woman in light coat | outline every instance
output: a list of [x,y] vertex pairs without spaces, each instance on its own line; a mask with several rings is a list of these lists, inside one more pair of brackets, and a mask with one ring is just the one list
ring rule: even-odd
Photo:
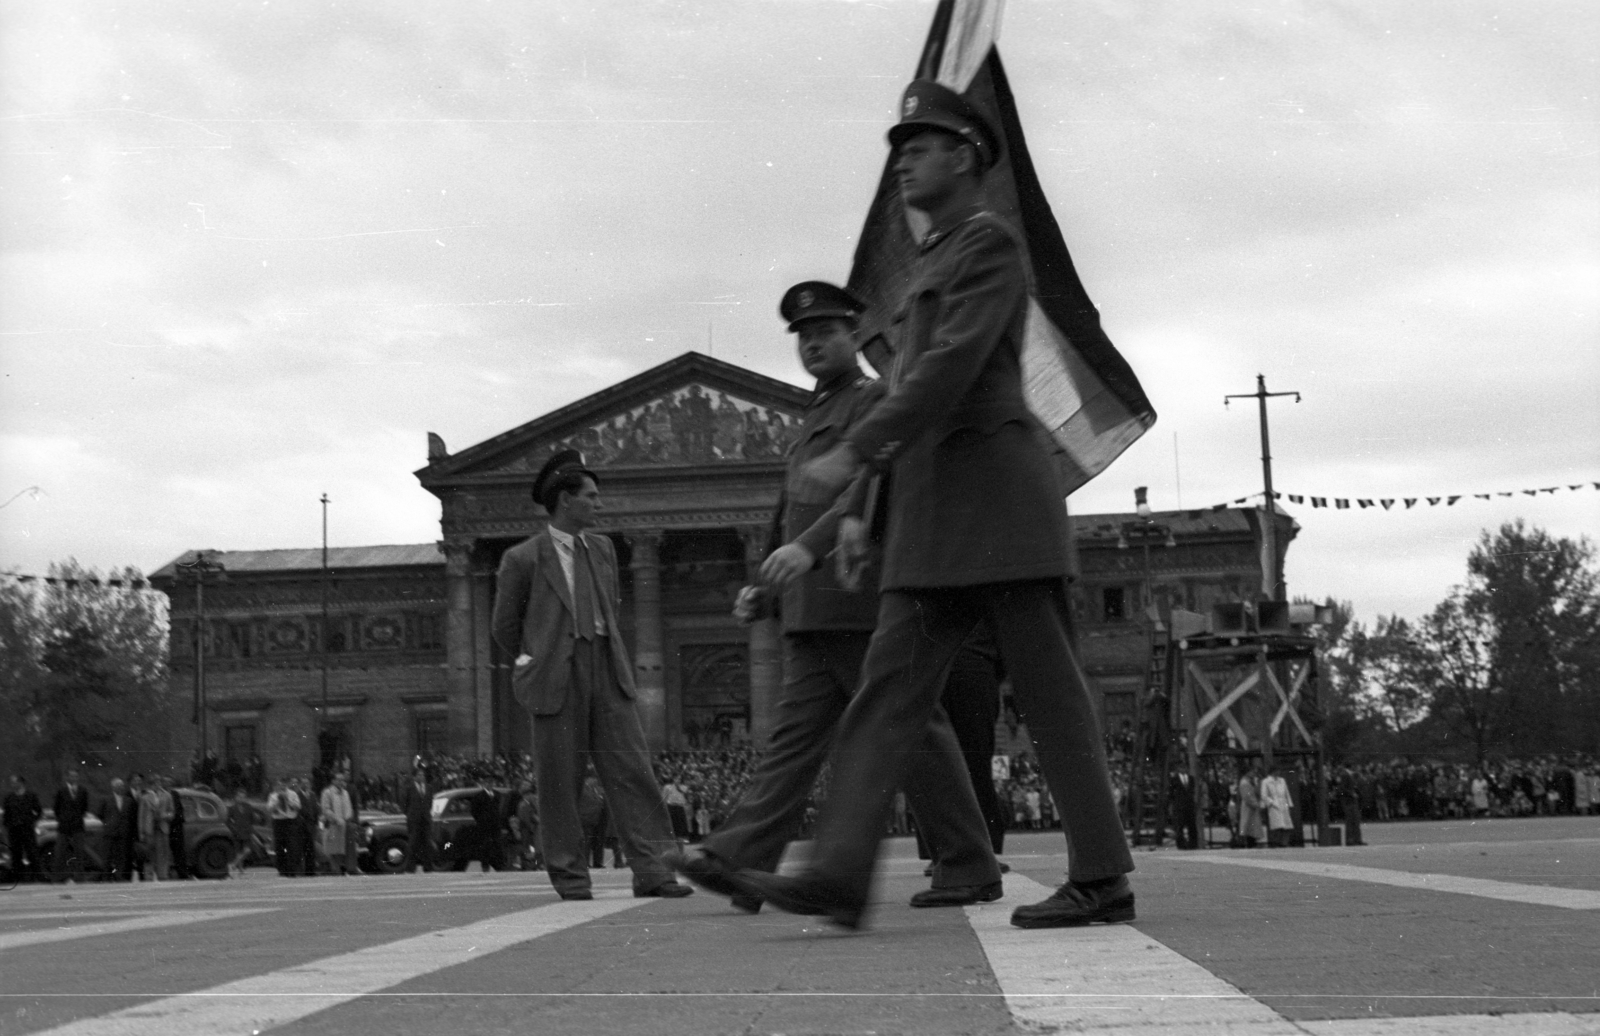
[[1265,839],[1265,831],[1262,820],[1262,807],[1259,784],[1259,762],[1240,774],[1236,790],[1239,806],[1239,820],[1238,825],[1239,837],[1246,848],[1253,848]]

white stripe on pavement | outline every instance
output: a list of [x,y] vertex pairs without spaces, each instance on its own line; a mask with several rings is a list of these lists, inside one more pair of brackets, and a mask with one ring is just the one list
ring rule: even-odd
[[1597,1036],[1600,1032],[1600,1015],[1578,1015],[1557,1013],[1517,1013],[1497,1015],[1454,1015],[1421,1017],[1365,1018],[1298,1022],[1299,1026],[1311,1036]]
[[1512,902],[1577,910],[1600,910],[1600,892],[1569,888],[1521,884],[1435,873],[1423,873],[1330,863],[1275,859],[1230,853],[1226,855],[1208,852],[1175,854],[1166,858],[1186,861],[1245,866],[1303,874],[1312,876],[1390,885],[1398,887],[1455,893]]
[[49,1029],[35,1036],[212,1036],[220,1032],[262,1032],[433,972],[481,958],[488,954],[656,900],[634,898],[630,892],[597,892],[594,901],[564,901],[323,959],[186,994],[177,995]]
[[[88,937],[190,924],[266,912],[276,908],[192,910],[174,910],[56,928],[30,930],[0,934],[0,952],[23,947]],[[84,916],[56,913],[48,915],[6,915],[4,920],[49,916],[61,917]],[[85,913],[94,914],[93,908]]]
[[1222,979],[1129,925],[1103,925],[1065,929],[1021,929],[1010,926],[1009,915],[1015,904],[1045,899],[1052,890],[1013,871],[1004,878],[1007,903],[964,907],[1014,1019],[1024,1031],[1116,1032],[1128,1036],[1184,1035],[1207,1030],[1236,1036],[1302,1036],[1303,1030]]

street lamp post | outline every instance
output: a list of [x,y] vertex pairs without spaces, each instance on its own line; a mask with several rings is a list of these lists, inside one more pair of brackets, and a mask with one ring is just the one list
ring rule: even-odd
[[198,728],[198,754],[203,763],[208,751],[208,724],[206,719],[207,701],[205,662],[206,623],[204,589],[206,574],[210,572],[225,573],[225,567],[214,559],[215,551],[199,550],[192,561],[178,563],[176,567],[192,573],[195,581],[196,601],[196,614],[193,640],[195,663],[192,721]]

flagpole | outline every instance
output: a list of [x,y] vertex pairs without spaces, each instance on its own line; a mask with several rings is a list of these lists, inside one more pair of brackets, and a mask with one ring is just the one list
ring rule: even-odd
[[1256,393],[1226,395],[1224,399],[1225,407],[1232,398],[1255,398],[1258,402],[1264,488],[1262,525],[1263,547],[1263,585],[1271,600],[1281,601],[1286,599],[1286,589],[1279,566],[1276,542],[1275,495],[1273,487],[1267,405],[1268,398],[1292,395],[1297,403],[1302,399],[1299,391],[1267,392],[1263,375],[1258,373]]

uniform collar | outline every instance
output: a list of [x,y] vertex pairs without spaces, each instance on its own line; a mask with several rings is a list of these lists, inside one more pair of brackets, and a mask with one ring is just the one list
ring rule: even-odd
[[819,382],[816,386],[812,399],[813,407],[841,389],[854,383],[860,375],[858,371],[846,371],[834,376],[825,382]]
[[974,204],[954,212],[943,222],[931,228],[921,241],[920,250],[926,252],[942,241],[955,229],[986,211],[981,204]]

